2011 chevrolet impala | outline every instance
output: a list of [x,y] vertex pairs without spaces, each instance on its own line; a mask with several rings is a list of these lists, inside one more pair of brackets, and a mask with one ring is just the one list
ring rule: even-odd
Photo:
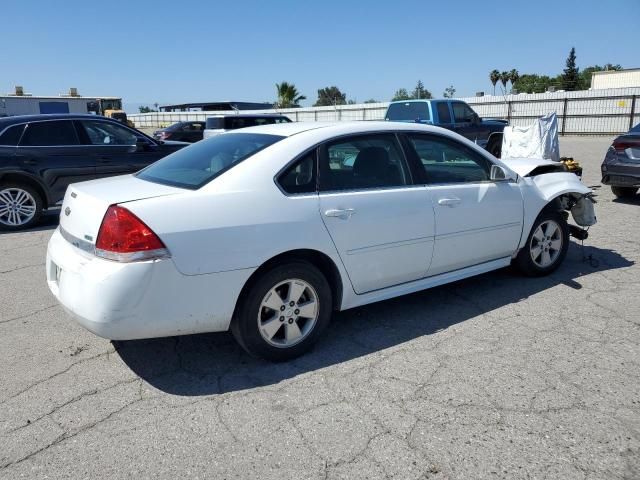
[[59,225],[49,242],[46,266],[48,285],[63,306],[82,325],[102,337],[121,340],[230,330],[248,352],[273,360],[289,359],[309,349],[328,324],[333,310],[343,310],[420,290],[514,264],[527,275],[544,275],[558,268],[566,255],[569,239],[568,210],[579,226],[596,223],[590,190],[558,163],[543,160],[517,159],[505,164],[463,137],[438,127],[384,122],[358,122],[333,124],[295,123],[254,127],[205,140],[181,150],[132,175],[72,184],[66,192]]

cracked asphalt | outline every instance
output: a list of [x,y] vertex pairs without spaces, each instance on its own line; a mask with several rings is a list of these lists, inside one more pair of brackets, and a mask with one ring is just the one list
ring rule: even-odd
[[[598,222],[582,250],[573,240],[565,264],[549,278],[523,278],[508,269],[338,314],[314,352],[287,364],[272,364],[246,356],[228,333],[113,343],[90,334],[74,323],[57,304],[45,285],[44,264],[46,244],[55,226],[55,216],[35,231],[0,235],[0,478],[91,478],[428,479],[540,478],[559,479],[639,479],[640,471],[640,196],[627,202],[614,201],[608,186],[599,189]],[[561,153],[582,161],[586,185],[599,185],[599,165],[611,138],[561,138]]]

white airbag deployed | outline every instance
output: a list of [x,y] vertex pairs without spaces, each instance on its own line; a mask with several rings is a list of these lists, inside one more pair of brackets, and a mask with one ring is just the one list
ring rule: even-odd
[[558,162],[560,160],[558,136],[558,126],[556,113],[552,113],[535,120],[531,125],[524,127],[507,126],[504,130],[501,154],[501,158],[508,161],[508,158],[542,158]]

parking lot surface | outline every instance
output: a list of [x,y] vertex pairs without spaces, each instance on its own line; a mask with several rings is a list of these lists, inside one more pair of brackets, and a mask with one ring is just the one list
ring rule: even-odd
[[[90,334],[72,321],[49,293],[44,280],[45,246],[57,222],[54,216],[37,230],[0,236],[0,478],[154,478],[357,479],[361,478],[432,479],[531,478],[576,479],[640,479],[640,198],[616,202],[607,186],[598,190],[597,219],[583,250],[574,239],[563,267],[547,278],[524,278],[508,269],[338,314],[313,352],[289,363],[273,364],[246,356],[228,333],[113,343]],[[585,184],[599,185],[599,165],[611,138],[561,138],[561,154],[575,157],[583,164]]]

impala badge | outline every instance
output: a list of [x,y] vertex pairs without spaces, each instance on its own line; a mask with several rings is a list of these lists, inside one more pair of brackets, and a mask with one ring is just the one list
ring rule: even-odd
[[66,207],[64,212],[66,216],[69,216],[71,212],[71,209],[68,207]]

